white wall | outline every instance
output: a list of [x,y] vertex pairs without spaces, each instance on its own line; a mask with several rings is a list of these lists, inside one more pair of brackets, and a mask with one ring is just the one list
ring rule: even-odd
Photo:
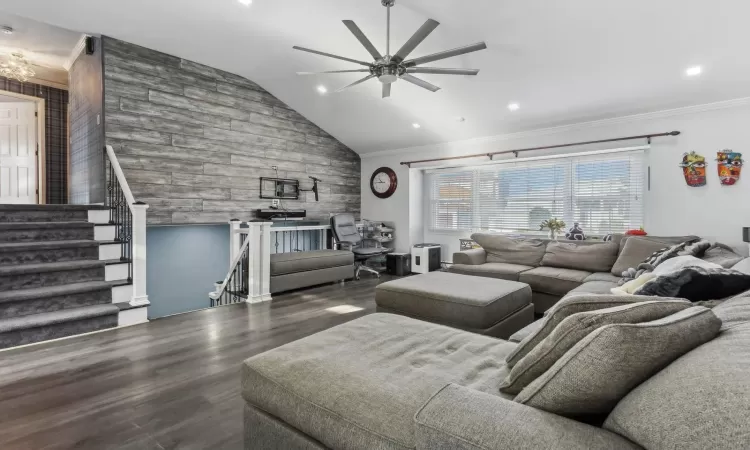
[[[408,251],[415,238],[422,237],[425,242],[436,242],[444,245],[443,260],[450,260],[452,253],[458,249],[458,238],[468,237],[466,233],[434,233],[426,229],[423,235],[404,233],[418,225],[427,226],[428,222],[423,216],[428,192],[410,185],[413,179],[422,184],[422,177],[415,175],[399,163],[403,161],[444,157],[593,140],[675,131],[682,131],[681,136],[654,139],[646,157],[652,173],[650,190],[645,195],[645,230],[654,235],[684,235],[693,234],[728,244],[747,254],[747,245],[742,242],[742,227],[750,226],[750,162],[746,167],[739,183],[734,186],[720,186],[715,158],[717,150],[730,149],[743,153],[746,160],[750,161],[750,133],[745,129],[750,123],[750,98],[727,102],[570,126],[414,149],[388,151],[375,155],[362,155],[362,205],[363,217],[394,222],[397,228],[396,248],[400,251]],[[695,151],[706,156],[708,163],[708,186],[699,188],[688,187],[679,166],[683,153]],[[392,167],[399,177],[399,188],[390,199],[380,200],[370,192],[369,181],[374,170],[383,166]],[[571,148],[561,151],[529,152],[525,156],[536,156],[639,145],[645,141],[634,141],[623,143]]]

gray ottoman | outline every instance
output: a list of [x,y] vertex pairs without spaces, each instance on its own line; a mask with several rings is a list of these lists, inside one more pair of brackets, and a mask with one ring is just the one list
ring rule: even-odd
[[409,277],[381,284],[376,289],[376,302],[378,312],[392,313],[505,339],[533,322],[534,318],[534,307],[531,301],[532,291],[528,285],[519,282],[463,275],[444,272],[433,272],[426,274]]

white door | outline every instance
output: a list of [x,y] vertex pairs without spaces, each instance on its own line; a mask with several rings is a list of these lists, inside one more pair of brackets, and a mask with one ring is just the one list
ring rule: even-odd
[[36,185],[36,177],[37,169],[36,165],[37,133],[36,102],[21,102],[17,103],[0,103],[0,204],[37,204]]

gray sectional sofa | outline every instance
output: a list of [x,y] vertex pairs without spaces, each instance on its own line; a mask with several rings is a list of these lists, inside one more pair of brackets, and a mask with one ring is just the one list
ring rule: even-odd
[[510,370],[505,360],[519,344],[396,315],[372,314],[246,360],[242,368],[242,392],[245,402],[245,449],[457,450],[570,449],[649,449],[714,450],[750,448],[750,291],[715,307],[713,312],[722,322],[720,335],[675,360],[624,396],[613,409],[594,425],[525,405],[498,389]]
[[532,290],[532,300],[537,314],[542,314],[565,296],[585,293],[594,294],[609,294],[622,278],[622,272],[642,262],[651,254],[667,246],[698,238],[694,236],[657,237],[635,237],[615,234],[612,241],[555,241],[544,239],[511,238],[503,235],[477,233],[471,236],[482,248],[455,253],[449,271],[453,273],[518,281],[528,284]]

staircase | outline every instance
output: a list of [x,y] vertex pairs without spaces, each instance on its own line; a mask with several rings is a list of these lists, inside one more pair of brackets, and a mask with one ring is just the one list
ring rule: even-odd
[[131,261],[124,255],[122,241],[116,240],[117,226],[111,222],[111,207],[92,205],[0,205],[0,349],[132,324],[134,315],[142,315],[145,322],[145,307],[140,313],[130,305],[133,293]]

